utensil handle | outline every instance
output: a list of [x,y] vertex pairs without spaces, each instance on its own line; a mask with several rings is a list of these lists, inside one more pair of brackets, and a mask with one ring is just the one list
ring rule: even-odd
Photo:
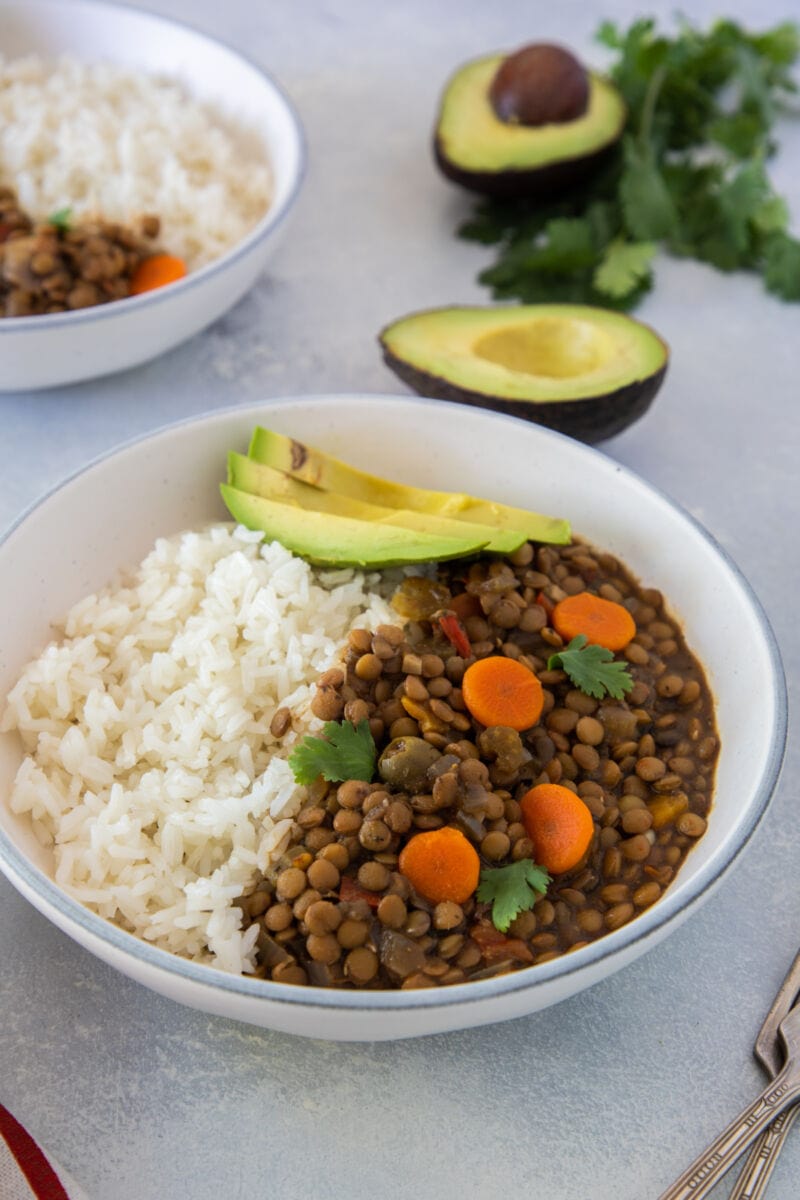
[[796,1104],[779,1115],[759,1136],[753,1145],[742,1170],[727,1200],[761,1200],[764,1196],[778,1157],[792,1125],[800,1114],[800,1105]]
[[777,1116],[800,1096],[800,1077],[794,1064],[789,1064],[741,1114],[735,1118],[661,1196],[658,1200],[699,1200],[706,1195],[733,1163]]

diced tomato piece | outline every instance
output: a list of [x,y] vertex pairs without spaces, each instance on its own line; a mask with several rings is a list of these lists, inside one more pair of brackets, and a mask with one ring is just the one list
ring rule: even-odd
[[361,887],[355,880],[345,875],[341,877],[339,893],[339,897],[342,902],[350,902],[358,900],[365,900],[372,908],[377,908],[382,897],[379,893],[369,891]]
[[533,955],[527,944],[521,938],[510,938],[498,930],[492,925],[486,922],[479,922],[470,931],[470,936],[478,945],[485,961],[492,962],[508,958],[523,962],[533,962]]
[[450,607],[457,617],[462,621],[471,616],[481,616],[482,612],[479,599],[475,594],[465,591],[452,597]]
[[506,935],[497,929],[494,925],[487,921],[480,921],[471,928],[470,932],[470,936],[479,946],[482,949],[486,946],[496,945],[507,940]]
[[482,951],[484,960],[488,962],[492,962],[510,958],[517,961],[529,963],[533,961],[533,955],[527,944],[519,938],[510,939],[506,938],[502,944],[494,945],[486,948]]
[[548,617],[548,621],[551,619],[555,605],[548,598],[543,591],[540,591],[536,597],[535,603],[544,609]]
[[438,619],[443,633],[454,647],[459,655],[464,658],[469,658],[472,654],[471,644],[461,621],[455,613],[449,612],[444,614]]

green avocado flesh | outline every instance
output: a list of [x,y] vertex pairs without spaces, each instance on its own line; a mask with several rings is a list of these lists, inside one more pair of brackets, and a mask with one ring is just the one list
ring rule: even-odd
[[463,557],[483,549],[486,540],[474,536],[467,525],[462,540],[301,508],[248,493],[226,484],[220,484],[222,498],[235,521],[251,529],[263,531],[267,538],[278,541],[290,550],[316,564],[325,566],[382,567]]
[[462,540],[466,535],[482,539],[486,551],[508,554],[518,549],[526,540],[525,534],[515,530],[502,530],[471,522],[468,527],[465,522],[431,513],[424,513],[403,509],[398,510],[365,502],[345,495],[319,489],[236,452],[228,454],[228,483],[239,490],[309,510],[328,513],[378,524],[397,526],[419,532]]
[[316,488],[365,503],[391,509],[440,516],[465,524],[468,530],[474,525],[488,526],[497,531],[523,533],[524,539],[567,545],[572,533],[568,521],[478,498],[461,493],[449,493],[422,489],[387,480],[356,469],[319,450],[275,432],[258,427],[253,433],[248,453],[255,462],[262,463]]
[[436,130],[437,152],[441,159],[464,172],[477,174],[532,171],[552,164],[585,158],[614,143],[620,136],[627,117],[624,102],[615,87],[597,75],[590,74],[589,102],[586,112],[572,121],[536,126],[502,121],[496,114],[489,98],[491,83],[505,56],[496,54],[467,63],[452,76],[443,94]]
[[576,305],[533,305],[486,308],[446,308],[413,313],[384,328],[379,340],[390,359],[406,365],[427,376],[446,380],[450,385],[490,397],[530,404],[547,403],[567,404],[580,399],[601,396],[649,378],[664,369],[669,354],[665,343],[648,327],[626,315],[603,309]]

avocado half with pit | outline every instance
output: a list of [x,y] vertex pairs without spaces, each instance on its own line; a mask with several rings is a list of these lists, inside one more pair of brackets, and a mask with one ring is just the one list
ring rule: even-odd
[[385,327],[379,336],[386,363],[412,389],[422,395],[484,407],[538,423],[592,444],[621,432],[646,412],[660,387],[668,367],[669,347],[651,328],[624,314],[592,306],[548,304],[510,307],[450,307],[412,313]]
[[[596,73],[583,72],[584,90],[580,90],[574,71],[584,71],[574,58],[574,69],[561,70],[561,58],[572,58],[558,47],[532,46],[509,56],[496,54],[468,62],[450,78],[443,93],[435,129],[434,152],[437,165],[449,179],[472,190],[491,196],[546,196],[567,189],[602,166],[623,132],[627,115],[624,101],[615,87]],[[511,78],[512,97],[508,101],[508,87],[498,95],[497,81],[503,82],[501,71],[537,51],[548,52],[541,75],[535,71],[517,71],[521,101],[515,105]],[[572,92],[566,106],[559,102],[564,89]],[[534,89],[534,103],[526,107],[525,98]],[[546,69],[557,54],[556,70]],[[546,85],[536,82],[546,73]]]

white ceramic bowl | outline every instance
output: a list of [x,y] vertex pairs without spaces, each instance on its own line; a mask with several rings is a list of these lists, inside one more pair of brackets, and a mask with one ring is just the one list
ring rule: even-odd
[[108,61],[177,79],[195,99],[212,105],[215,111],[263,145],[273,173],[273,201],[267,213],[245,238],[222,257],[166,288],[98,307],[68,313],[0,320],[0,391],[31,390],[71,383],[136,366],[175,346],[209,325],[241,298],[258,276],[282,233],[301,184],[305,167],[305,146],[300,122],[290,102],[265,71],[233,50],[184,25],[132,8],[88,0],[0,0],[0,46],[7,60],[34,53],[49,59],[65,53],[86,62]]
[[171,956],[114,927],[64,894],[51,880],[49,859],[23,820],[12,815],[6,802],[21,753],[15,737],[0,735],[0,867],[15,886],[47,917],[92,953],[154,990],[195,1008],[280,1030],[332,1039],[393,1039],[498,1021],[546,1007],[611,974],[660,941],[705,900],[743,850],[765,810],[778,776],[786,730],[785,686],[777,648],[764,615],[747,582],[708,534],[674,503],[600,452],[542,428],[475,409],[464,409],[454,423],[452,404],[408,398],[360,396],[294,399],[207,415],[136,441],[95,462],[51,493],[19,520],[0,545],[0,698],[5,696],[25,662],[48,643],[50,620],[144,556],[156,538],[226,516],[217,492],[229,447],[245,449],[251,429],[258,422],[311,442],[361,466],[414,484],[461,490],[569,517],[575,530],[622,558],[645,584],[661,587],[706,668],[716,701],[721,744],[716,797],[707,831],[662,899],[625,927],[567,956],[502,977],[439,989],[358,994],[282,985],[233,976]]

